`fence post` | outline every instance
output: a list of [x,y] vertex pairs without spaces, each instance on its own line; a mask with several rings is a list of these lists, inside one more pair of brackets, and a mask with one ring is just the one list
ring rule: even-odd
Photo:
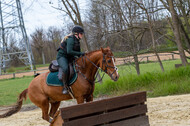
[[174,54],[172,54],[172,60],[174,60]]
[[124,64],[126,64],[125,59],[123,59]]
[[147,64],[149,61],[149,59],[147,55]]
[[34,76],[36,74],[36,70],[34,70]]
[[15,78],[15,73],[13,73],[13,78]]

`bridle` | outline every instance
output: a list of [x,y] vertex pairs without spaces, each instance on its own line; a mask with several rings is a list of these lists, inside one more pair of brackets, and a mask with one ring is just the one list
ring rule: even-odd
[[[101,81],[102,81],[103,78],[105,74],[106,73],[110,75],[112,79],[113,79],[112,75],[116,72],[117,72],[118,69],[117,68],[114,63],[114,66],[107,65],[109,64],[106,62],[105,56],[107,55],[103,54],[102,67],[102,69],[99,67],[94,63],[86,56],[84,56],[86,55],[82,56],[82,61],[84,65],[85,63],[85,59],[86,59],[94,66],[99,70],[102,72],[104,72],[100,80],[96,81],[94,81],[97,79],[97,75],[98,75],[97,73],[94,79],[94,80],[91,80],[86,77],[78,68],[77,71],[78,72],[88,81],[92,84],[97,83]],[[107,73],[107,69],[109,68],[113,68],[114,70],[111,74]],[[114,62],[114,56],[106,56],[112,58],[113,64]],[[75,64],[77,68],[82,67],[77,64]],[[105,67],[105,70],[103,70],[103,67]]]
[[[103,64],[105,64],[105,68],[104,72],[107,73],[107,67],[108,68],[113,68],[115,70],[110,74],[108,73],[112,78],[112,75],[116,72],[117,72],[118,69],[115,65],[115,63],[114,66],[107,65],[109,64],[106,62],[105,56],[107,55],[103,54],[102,66],[103,68]],[[114,63],[114,57],[115,56],[108,56],[106,57],[112,58],[112,62]]]

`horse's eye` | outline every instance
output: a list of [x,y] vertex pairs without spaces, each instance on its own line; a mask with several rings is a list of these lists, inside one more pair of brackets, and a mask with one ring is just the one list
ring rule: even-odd
[[111,60],[108,60],[108,63],[111,63]]

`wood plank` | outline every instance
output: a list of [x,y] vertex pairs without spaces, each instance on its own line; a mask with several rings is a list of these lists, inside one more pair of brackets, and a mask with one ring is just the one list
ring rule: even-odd
[[148,116],[144,115],[146,116],[142,116],[135,118],[127,120],[125,120],[117,122],[111,124],[107,124],[104,126],[150,126]]
[[103,112],[105,109],[108,110],[120,107],[133,105],[137,104],[142,103],[145,101],[146,101],[146,92],[137,92],[139,93],[134,93],[117,97],[101,100],[88,103],[81,104],[64,108],[61,108],[61,115],[63,119],[66,119],[83,115],[91,114],[99,112]]
[[130,117],[133,118],[138,115],[142,115],[146,113],[147,111],[147,106],[145,105],[140,105],[132,107],[119,110],[117,110],[110,112],[98,115],[93,115],[91,116],[78,119],[63,123],[63,126],[78,126],[76,125],[85,126],[96,125],[112,122],[118,120],[125,119]]
[[115,99],[111,100],[107,100],[107,104],[106,109],[109,110],[116,108],[127,106],[133,105],[141,103],[144,103],[146,100],[146,92],[144,92],[144,93],[136,95],[135,96],[135,92],[133,95],[132,98],[129,99],[127,95],[124,97],[116,97]]

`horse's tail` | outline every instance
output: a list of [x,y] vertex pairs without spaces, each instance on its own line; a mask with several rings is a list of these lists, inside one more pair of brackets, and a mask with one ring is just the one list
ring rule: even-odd
[[34,78],[38,76],[39,74],[40,76],[40,73],[36,73],[34,76]]
[[22,93],[21,92],[18,98],[17,103],[8,110],[9,111],[5,113],[1,115],[0,114],[0,118],[4,118],[12,115],[16,113],[21,109],[23,100],[24,98],[26,101],[28,90],[29,89],[25,89]]

